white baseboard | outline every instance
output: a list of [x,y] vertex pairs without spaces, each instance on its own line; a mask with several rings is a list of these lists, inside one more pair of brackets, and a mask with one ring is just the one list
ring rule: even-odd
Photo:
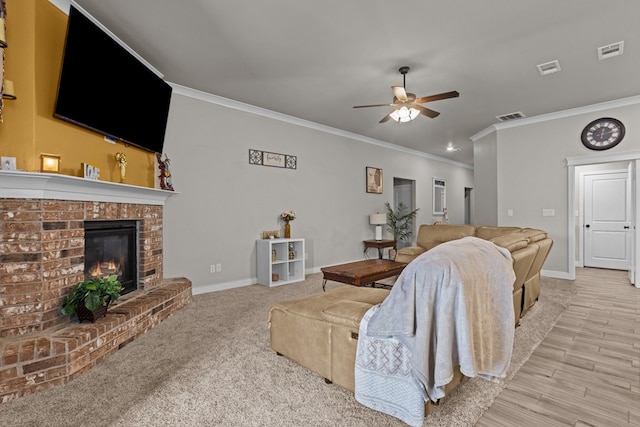
[[[193,287],[192,290],[192,295],[196,295],[225,290],[243,287],[252,285],[257,284],[257,278],[250,279],[240,280],[237,281],[220,283],[201,286]],[[312,274],[321,272],[320,267],[315,268],[306,269],[304,274]]]
[[566,272],[557,271],[545,270],[541,270],[540,274],[543,276],[553,278],[569,280],[573,280],[575,278],[572,278],[570,274]]
[[195,295],[231,289],[252,285],[257,283],[257,277],[252,279],[248,279],[230,282],[219,283],[215,284],[193,287],[192,290],[192,294]]

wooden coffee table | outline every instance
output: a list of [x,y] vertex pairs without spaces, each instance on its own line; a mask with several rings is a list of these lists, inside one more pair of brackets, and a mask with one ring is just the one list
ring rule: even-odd
[[386,259],[370,259],[321,268],[323,275],[323,290],[324,292],[327,280],[335,281],[355,286],[375,285],[375,281],[399,275],[407,264]]

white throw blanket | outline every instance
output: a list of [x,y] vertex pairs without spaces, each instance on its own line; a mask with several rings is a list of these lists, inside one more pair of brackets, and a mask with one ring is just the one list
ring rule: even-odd
[[356,359],[355,382],[355,397],[362,404],[396,417],[411,425],[421,425],[424,417],[424,403],[428,398],[435,402],[444,396],[444,388],[453,378],[455,365],[460,365],[461,372],[468,377],[503,378],[510,363],[514,336],[514,317],[512,288],[515,276],[509,251],[485,240],[474,237],[466,237],[439,245],[418,257],[406,267],[383,303],[370,309],[361,322]]

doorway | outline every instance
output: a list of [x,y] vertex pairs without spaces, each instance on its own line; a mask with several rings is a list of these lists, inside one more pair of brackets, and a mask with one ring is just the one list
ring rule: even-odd
[[[401,203],[408,207],[408,212],[415,210],[415,180],[394,177],[393,180],[394,189],[393,194],[393,208],[397,210],[397,206]],[[411,237],[409,240],[397,242],[397,247],[398,249],[412,245],[416,234],[416,225],[414,221],[411,221],[410,230],[411,228]]]
[[464,224],[471,224],[471,216],[472,196],[472,188],[466,187],[464,189]]
[[609,153],[567,158],[568,185],[568,235],[567,246],[568,256],[568,274],[566,278],[570,280],[575,279],[575,267],[584,265],[584,240],[583,231],[585,227],[583,203],[584,192],[582,178],[582,174],[588,172],[598,172],[611,171],[615,169],[627,171],[628,181],[627,188],[630,212],[629,253],[630,259],[628,269],[630,283],[639,288],[640,286],[636,273],[640,251],[640,241],[637,237],[636,224],[640,224],[640,187],[637,182],[638,178],[636,170],[640,165],[640,155],[636,153],[608,154]]

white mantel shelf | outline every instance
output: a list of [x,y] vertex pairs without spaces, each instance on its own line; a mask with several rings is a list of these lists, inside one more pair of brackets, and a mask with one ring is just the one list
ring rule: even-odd
[[142,204],[149,205],[163,205],[168,198],[176,192],[97,180],[91,180],[67,175],[0,170],[0,198],[69,200],[86,201]]

